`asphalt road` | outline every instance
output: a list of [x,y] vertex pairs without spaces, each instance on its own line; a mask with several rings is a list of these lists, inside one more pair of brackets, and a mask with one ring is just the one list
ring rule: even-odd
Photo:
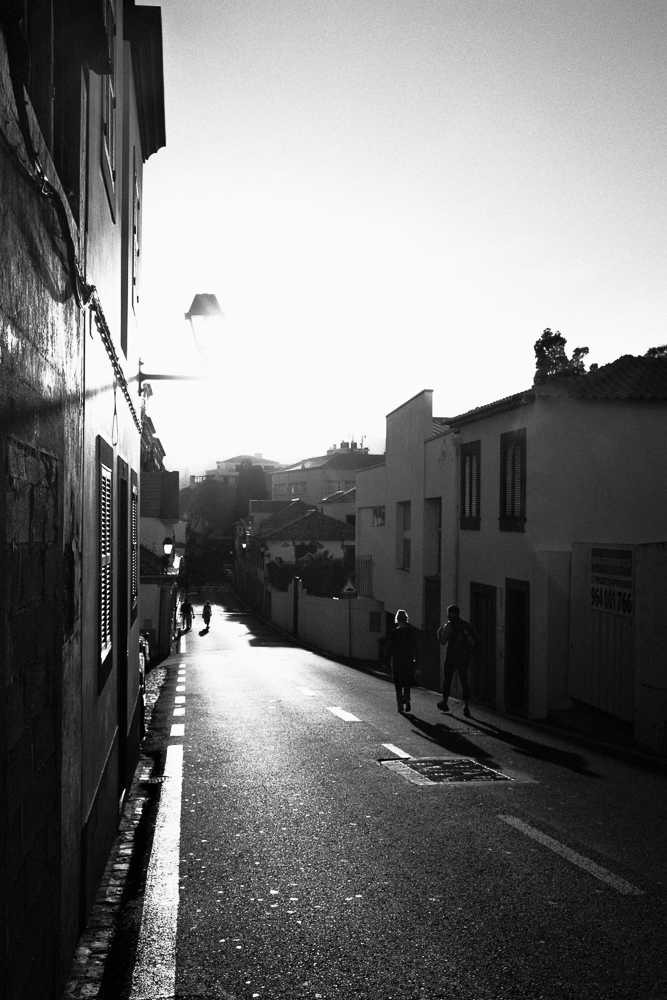
[[[392,683],[302,649],[236,604],[216,605],[208,634],[199,616],[168,663],[167,679],[154,714],[153,753],[167,777],[160,786],[146,886],[135,909],[142,919],[132,983],[125,994],[136,1000],[160,998],[327,998],[490,1000],[665,1000],[667,996],[667,804],[666,777],[473,707],[473,719],[438,712],[434,693],[415,689],[409,716],[398,715]],[[472,759],[513,779],[418,784],[409,758]]]

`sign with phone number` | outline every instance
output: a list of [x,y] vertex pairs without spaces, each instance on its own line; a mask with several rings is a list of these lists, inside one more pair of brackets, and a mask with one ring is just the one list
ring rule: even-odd
[[591,549],[591,608],[598,611],[629,617],[633,615],[633,550],[601,549]]

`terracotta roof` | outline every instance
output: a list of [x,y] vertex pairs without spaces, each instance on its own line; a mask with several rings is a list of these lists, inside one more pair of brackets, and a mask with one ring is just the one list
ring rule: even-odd
[[501,399],[450,418],[440,418],[444,426],[456,427],[503,412],[534,402],[535,394],[533,390],[527,390]]
[[313,509],[312,505],[307,504],[302,501],[297,499],[289,502],[280,510],[262,522],[259,526],[256,534],[261,535],[265,535],[272,531],[277,530],[308,513]]
[[[667,357],[637,357],[630,355],[625,355],[613,362],[583,376],[570,377],[565,381],[568,394],[579,398],[629,400],[667,400]],[[548,379],[546,384],[547,388],[553,379]]]
[[[346,540],[353,541],[355,537],[355,530],[353,526],[315,510],[311,510],[303,516],[292,522],[270,533],[264,529],[261,534],[272,541],[292,540],[297,541],[315,541]],[[262,528],[266,529],[266,521]]]

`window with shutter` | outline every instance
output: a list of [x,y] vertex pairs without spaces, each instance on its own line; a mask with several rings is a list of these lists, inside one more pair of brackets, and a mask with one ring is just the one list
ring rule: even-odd
[[479,530],[481,514],[480,506],[481,494],[481,476],[480,472],[481,460],[481,441],[476,441],[462,445],[460,455],[460,525],[462,529]]
[[138,612],[139,574],[139,503],[137,479],[137,474],[132,470],[131,513],[131,625],[136,620]]
[[526,430],[522,429],[501,435],[501,471],[500,494],[500,515],[499,522],[500,530],[524,532],[526,517]]
[[99,466],[99,622],[100,644],[100,664],[104,662],[111,652],[112,638],[112,470],[100,461]]

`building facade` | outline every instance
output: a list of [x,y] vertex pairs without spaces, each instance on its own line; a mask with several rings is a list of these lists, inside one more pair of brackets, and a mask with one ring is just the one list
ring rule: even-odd
[[5,568],[0,595],[0,643],[3,667],[0,701],[0,993],[16,1000],[59,997],[79,934],[99,883],[138,755],[140,717],[139,698],[138,533],[141,406],[131,379],[138,369],[141,215],[144,161],[165,142],[160,9],[112,0],[88,6],[62,0],[40,0],[29,5],[3,3],[0,7],[0,234],[0,467],[6,487],[0,500],[0,542]]
[[[392,613],[404,606],[417,626],[431,636],[450,604],[458,604],[479,633],[481,642],[475,677],[477,698],[499,711],[539,718],[579,700],[634,724],[636,734],[655,747],[667,738],[651,724],[653,735],[646,736],[647,677],[663,711],[667,709],[667,670],[656,684],[657,651],[648,656],[649,635],[667,609],[667,597],[656,569],[667,535],[667,443],[664,432],[667,409],[667,358],[625,358],[576,378],[553,378],[527,391],[452,418],[432,419],[430,391],[421,393],[387,416],[387,466],[357,476],[357,577],[370,580],[368,590]],[[656,621],[647,634],[648,608]],[[608,570],[623,565],[625,574]],[[641,608],[635,597],[644,594]]]

